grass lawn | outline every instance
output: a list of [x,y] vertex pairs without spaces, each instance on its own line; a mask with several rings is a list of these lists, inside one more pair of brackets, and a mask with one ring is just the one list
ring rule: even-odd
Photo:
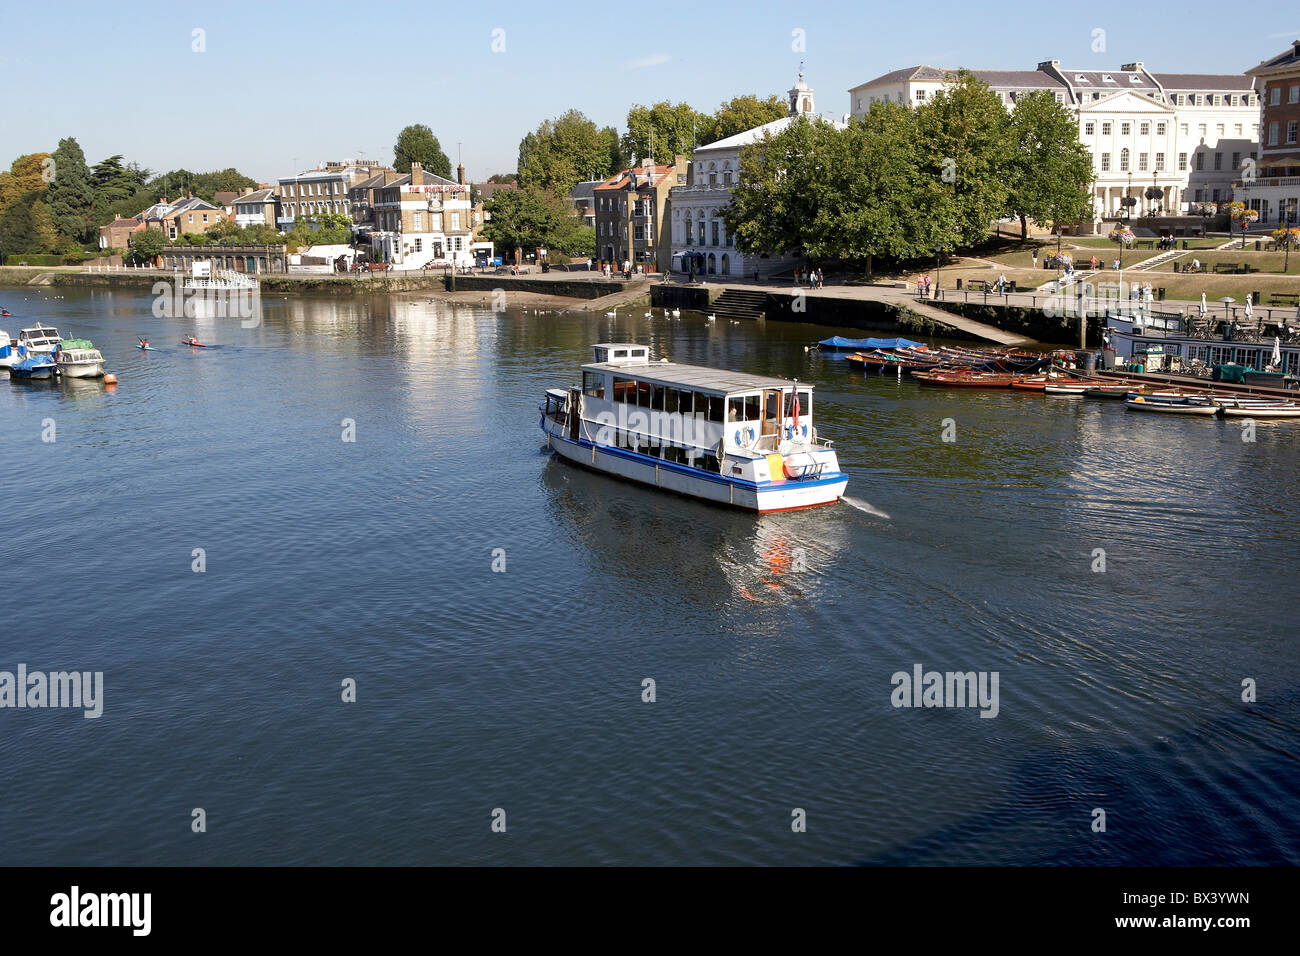
[[1247,251],[1243,251],[1238,248],[1198,253],[1189,253],[1179,259],[1162,264],[1152,272],[1173,272],[1173,261],[1178,262],[1180,269],[1191,264],[1193,258],[1199,259],[1202,264],[1208,266],[1212,269],[1215,264],[1224,263],[1247,264],[1259,272],[1281,275],[1300,275],[1300,250],[1292,249],[1289,259],[1289,266],[1284,274],[1283,268],[1287,261],[1287,255],[1283,252],[1255,252],[1252,245],[1248,245]]

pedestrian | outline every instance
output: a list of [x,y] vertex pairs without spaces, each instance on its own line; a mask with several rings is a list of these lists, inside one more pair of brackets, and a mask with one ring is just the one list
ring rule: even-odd
[[1120,260],[1117,256],[1113,261],[1112,269],[1116,271],[1120,270]]
[[799,285],[800,270],[799,266],[796,265],[794,269],[794,280],[796,285]]
[[1036,269],[1037,264],[1039,251],[1036,246],[1032,251],[1033,264]]

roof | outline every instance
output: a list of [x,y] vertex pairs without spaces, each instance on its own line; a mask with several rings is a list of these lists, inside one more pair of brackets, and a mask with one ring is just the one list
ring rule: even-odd
[[229,191],[219,191],[214,194],[214,201],[220,205],[228,205],[240,197],[240,193]]
[[136,228],[143,224],[138,218],[126,218],[120,217],[107,224],[106,228],[127,228],[125,227]]
[[915,81],[933,81],[942,82],[947,76],[956,72],[955,70],[939,69],[925,65],[920,65],[890,72],[852,88],[851,91],[878,85]]
[[377,188],[383,185],[384,181],[384,173],[380,172],[366,179],[353,183],[350,189],[354,190],[359,189],[364,189]]
[[592,198],[594,189],[604,181],[602,180],[595,180],[581,182],[575,185],[570,192],[570,198],[575,201],[579,200]]
[[482,182],[473,185],[480,195],[487,199],[491,199],[496,191],[518,191],[518,186],[515,182],[500,183]]
[[993,88],[1006,87],[1018,88],[1065,89],[1066,84],[1042,70],[972,70],[973,75]]
[[240,196],[235,199],[232,204],[237,205],[253,203],[261,204],[274,200],[274,191],[271,189],[260,189],[251,193]]
[[1152,75],[1165,89],[1177,91],[1226,90],[1249,92],[1254,87],[1251,78],[1244,74],[1174,74],[1152,73]]
[[[776,135],[785,129],[794,121],[795,117],[788,116],[697,148],[695,154],[734,149],[754,144],[769,135]],[[844,123],[837,120],[827,120],[818,115],[812,118],[820,122],[828,122],[838,129],[846,128]]]
[[1291,48],[1262,62],[1247,72],[1252,75],[1261,72],[1274,72],[1280,69],[1285,69],[1293,67],[1300,67],[1300,39],[1296,39],[1293,43]]
[[649,362],[643,365],[631,365],[619,363],[590,363],[582,366],[584,370],[607,371],[620,375],[663,384],[688,387],[704,391],[732,393],[765,388],[787,388],[796,387],[811,389],[811,385],[801,382],[797,383],[792,380],[669,362]]
[[[648,167],[634,167],[623,170],[608,179],[594,185],[592,190],[621,190],[633,187],[632,176],[638,177],[650,174],[663,178],[674,174],[676,167],[672,164],[658,164]],[[642,183],[635,188],[641,188],[648,184]]]

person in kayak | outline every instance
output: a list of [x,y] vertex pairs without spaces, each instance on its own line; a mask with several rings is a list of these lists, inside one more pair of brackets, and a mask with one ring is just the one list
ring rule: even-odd
[[140,348],[148,348],[149,346],[147,339],[142,338],[140,341]]

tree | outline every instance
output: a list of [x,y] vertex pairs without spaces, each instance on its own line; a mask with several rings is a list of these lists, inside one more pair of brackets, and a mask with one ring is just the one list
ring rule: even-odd
[[575,245],[581,221],[572,215],[567,199],[550,192],[531,187],[523,189],[498,191],[485,205],[485,210],[490,216],[483,226],[483,237],[503,250],[529,250],[539,247],[553,248],[566,251]]
[[1007,181],[1009,185],[1008,210],[1020,216],[1022,240],[1026,239],[1028,218],[1058,227],[1092,216],[1092,207],[1089,187],[1093,177],[1091,153],[1079,142],[1077,121],[1048,91],[1038,91],[1017,101],[1010,116],[1009,141],[1011,148]]
[[59,241],[48,207],[42,200],[43,190],[31,190],[14,201],[0,215],[0,251],[5,255],[28,253],[33,254],[48,254],[56,251]]
[[1292,245],[1300,244],[1300,228],[1280,226],[1270,234],[1274,241],[1283,247],[1285,252],[1283,273],[1289,271],[1289,252]]
[[924,162],[928,180],[924,185],[936,223],[936,246],[946,250],[975,246],[986,240],[989,223],[1002,214],[1007,207],[1010,145],[1010,120],[1006,110],[986,84],[964,69],[916,111],[917,135],[929,153]]
[[567,195],[578,182],[609,177],[622,168],[617,133],[612,127],[599,128],[581,112],[571,109],[554,120],[548,119],[521,140],[518,161],[518,182],[521,187],[532,187]]
[[486,181],[487,183],[498,184],[506,184],[517,183],[518,177],[516,173],[500,173],[491,175]]
[[697,129],[696,145],[705,145],[783,118],[788,114],[787,104],[780,96],[772,95],[760,100],[755,94],[745,94],[724,102],[708,121],[706,128]]
[[48,168],[45,161],[51,156],[47,153],[39,152],[20,156],[14,160],[9,171],[0,172],[0,215],[22,196],[33,191],[44,193],[47,187],[46,177]]
[[712,128],[713,118],[697,111],[686,103],[672,104],[666,100],[650,106],[635,105],[629,109],[626,122],[627,131],[623,138],[623,151],[630,164],[638,164],[644,159],[652,157],[662,163],[671,162],[677,154],[690,154],[700,139],[700,133],[706,133]]
[[93,181],[80,146],[74,138],[61,139],[52,157],[52,176],[47,193],[47,200],[55,229],[60,235],[82,242],[90,241],[95,231],[93,218],[95,202]]
[[413,124],[406,127],[399,133],[394,149],[396,170],[403,173],[410,173],[413,162],[419,162],[425,170],[445,178],[451,178],[451,167],[450,162],[430,128],[422,124]]
[[130,238],[130,253],[132,260],[138,263],[152,263],[170,243],[162,231],[151,229],[145,229],[132,234]]

